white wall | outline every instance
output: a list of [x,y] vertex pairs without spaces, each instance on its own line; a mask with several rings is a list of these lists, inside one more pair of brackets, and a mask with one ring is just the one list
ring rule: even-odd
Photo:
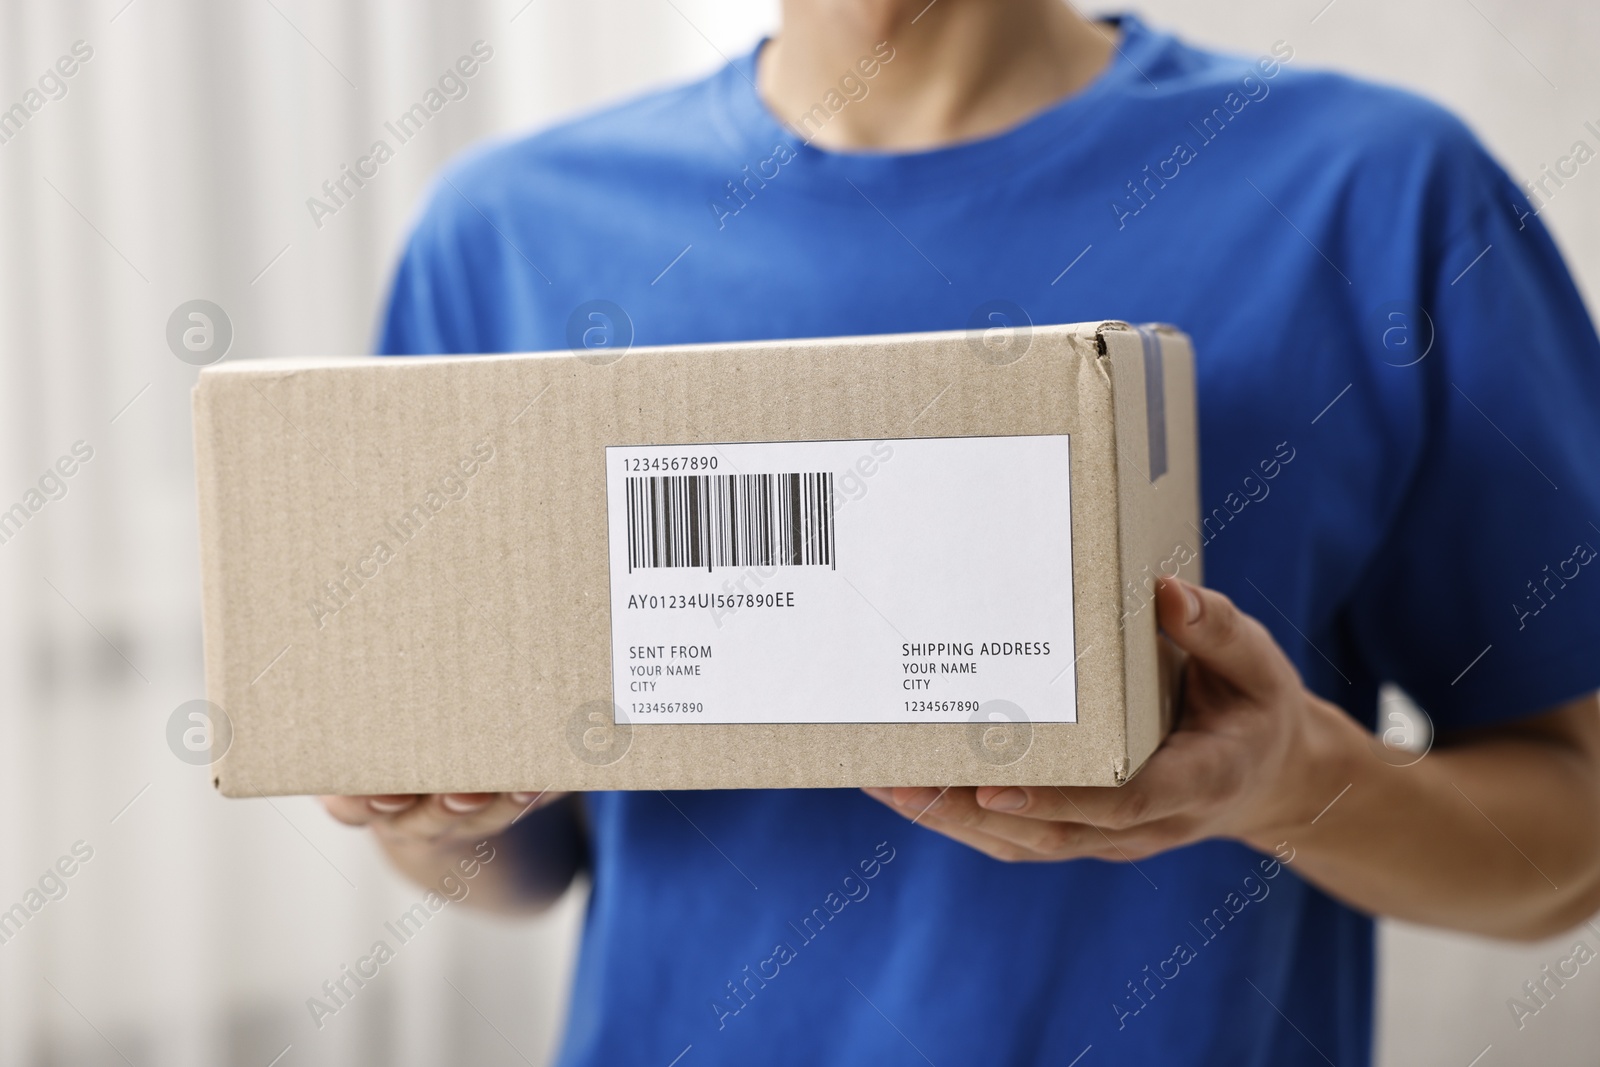
[[[178,303],[201,296],[224,306],[236,329],[233,356],[366,350],[392,255],[428,174],[460,146],[657,83],[709,70],[772,23],[771,0],[473,0],[469,3],[149,0],[50,3],[0,0],[0,106],[8,106],[78,39],[95,53],[0,154],[0,498],[9,503],[79,439],[95,450],[68,490],[0,549],[0,896],[7,905],[78,840],[95,849],[67,893],[0,950],[0,1065],[62,1063],[266,1064],[290,1045],[282,1064],[539,1063],[552,1047],[579,900],[540,923],[500,924],[447,912],[322,1031],[312,1028],[303,1002],[417,896],[386,873],[365,838],[332,825],[308,800],[221,801],[198,769],[172,758],[163,731],[174,707],[201,694],[188,393],[196,372],[167,351],[164,324]],[[1339,0],[1316,17],[1324,0],[1159,3],[1145,13],[1204,41],[1252,53],[1287,38],[1304,59],[1413,85],[1463,112],[1518,177],[1533,176],[1600,117],[1600,12],[1574,3],[1524,9],[1504,0],[1432,0],[1408,6]],[[1391,927],[1385,931],[1381,1046],[1387,1063],[1465,1065],[1492,1043],[1481,1063],[1590,1063],[1600,1035],[1600,977],[1587,971],[1518,1033],[1504,1002],[1572,940],[1516,949]],[[345,209],[316,230],[303,202],[477,39],[496,49],[465,100],[452,104]],[[1600,164],[1571,181],[1545,212],[1592,300],[1600,283]]]

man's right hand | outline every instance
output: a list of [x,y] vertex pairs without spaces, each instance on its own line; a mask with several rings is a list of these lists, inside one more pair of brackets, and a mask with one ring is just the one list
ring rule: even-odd
[[564,797],[565,793],[517,793],[351,796],[323,796],[321,800],[333,818],[350,826],[369,826],[386,848],[422,846],[449,852],[452,846],[469,845],[501,833],[523,815]]
[[[498,852],[524,853],[483,865],[470,898],[473,904],[494,911],[520,913],[542,910],[560,897],[583,862],[582,834],[572,803],[561,804],[571,794],[547,791],[543,793],[509,793],[353,796],[323,796],[320,800],[333,818],[350,826],[369,827],[395,867],[421,887],[433,889],[485,840],[492,841]],[[511,825],[540,809],[560,807],[531,819],[526,832],[502,838]]]

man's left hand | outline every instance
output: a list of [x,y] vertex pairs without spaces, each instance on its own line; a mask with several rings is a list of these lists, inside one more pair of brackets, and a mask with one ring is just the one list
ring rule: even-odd
[[1308,692],[1291,662],[1260,621],[1240,611],[1225,595],[1173,579],[1162,581],[1155,596],[1160,627],[1188,656],[1184,704],[1175,729],[1133,780],[1120,788],[1055,786],[866,789],[870,795],[917,822],[998,859],[1010,861],[1054,861],[1086,857],[1129,862],[1210,837],[1235,838],[1270,851],[1274,828],[1305,819],[1307,780],[1316,736],[1330,714],[1349,722],[1340,710]]

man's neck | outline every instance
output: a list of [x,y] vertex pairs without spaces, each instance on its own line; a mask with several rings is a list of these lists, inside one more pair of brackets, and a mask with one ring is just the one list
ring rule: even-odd
[[782,30],[761,52],[758,64],[759,92],[776,115],[815,145],[834,150],[915,151],[983,138],[1008,129],[1083,88],[1105,69],[1115,47],[1116,29],[1087,21],[1061,0],[938,0],[924,7],[925,0],[783,0]]

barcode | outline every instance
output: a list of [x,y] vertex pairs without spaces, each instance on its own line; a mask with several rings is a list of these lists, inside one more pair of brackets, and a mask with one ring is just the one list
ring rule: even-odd
[[715,567],[835,566],[832,472],[628,477],[626,486],[629,569],[678,567],[711,569]]

